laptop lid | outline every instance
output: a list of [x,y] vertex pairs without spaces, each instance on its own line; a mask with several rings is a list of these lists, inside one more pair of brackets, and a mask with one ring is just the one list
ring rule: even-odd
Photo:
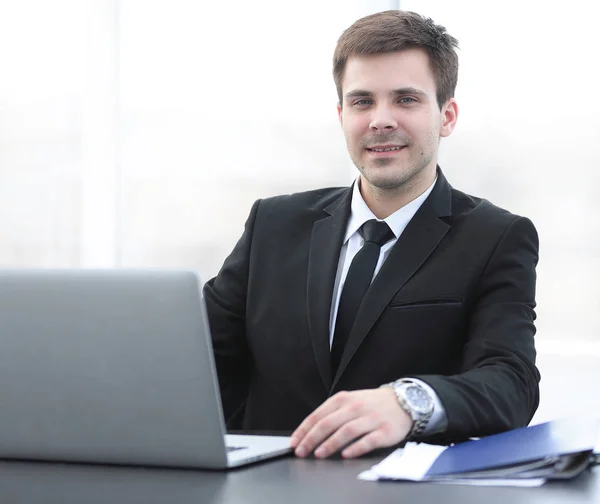
[[2,413],[0,424],[0,457],[200,467],[225,467],[227,463],[224,441],[224,425],[205,308],[198,276],[190,271],[108,270],[12,270],[0,272],[0,401]]

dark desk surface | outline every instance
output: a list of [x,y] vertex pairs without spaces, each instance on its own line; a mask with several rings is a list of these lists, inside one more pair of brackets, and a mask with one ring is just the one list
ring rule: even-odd
[[383,458],[381,454],[376,457],[350,461],[282,458],[227,472],[199,471],[14,462],[0,462],[0,503],[84,503],[88,504],[103,503],[117,504],[124,503],[264,504],[269,503],[285,504],[386,503],[412,502],[417,503],[458,503],[512,504],[529,503],[552,504],[600,502],[600,470],[595,468],[571,482],[547,484],[539,488],[470,487],[466,486],[416,483],[367,482],[357,480],[357,474]]

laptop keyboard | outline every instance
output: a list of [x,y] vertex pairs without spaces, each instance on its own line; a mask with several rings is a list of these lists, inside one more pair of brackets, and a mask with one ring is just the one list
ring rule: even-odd
[[226,446],[226,449],[227,453],[234,451],[243,449],[248,448],[245,446]]

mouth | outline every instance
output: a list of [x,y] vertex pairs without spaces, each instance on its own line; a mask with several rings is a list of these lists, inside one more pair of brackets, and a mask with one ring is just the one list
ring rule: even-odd
[[371,153],[375,155],[387,155],[394,154],[400,151],[407,146],[401,145],[377,145],[375,146],[367,147],[366,150]]

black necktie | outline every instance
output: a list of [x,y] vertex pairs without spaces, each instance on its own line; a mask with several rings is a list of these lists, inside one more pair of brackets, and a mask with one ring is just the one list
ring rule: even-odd
[[349,335],[353,325],[355,317],[363,298],[371,283],[380,252],[381,246],[394,237],[393,233],[386,223],[374,220],[369,220],[360,228],[360,232],[366,242],[355,256],[351,264],[341,293],[335,325],[334,335],[331,353],[331,360],[333,375],[335,376]]

